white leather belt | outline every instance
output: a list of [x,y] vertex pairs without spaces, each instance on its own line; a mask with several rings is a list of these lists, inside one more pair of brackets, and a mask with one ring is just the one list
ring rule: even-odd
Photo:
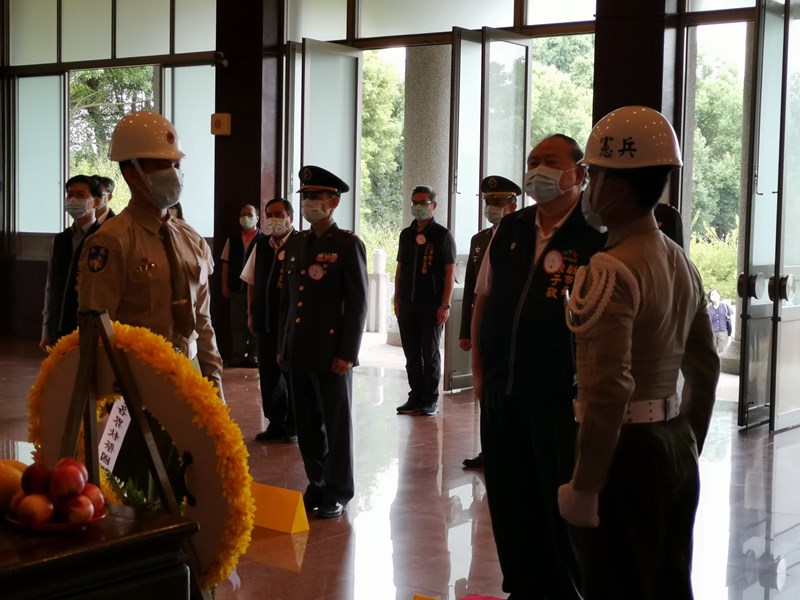
[[[667,398],[651,400],[642,400],[628,403],[625,414],[623,418],[623,424],[648,423],[660,422],[672,420],[680,414],[680,403],[676,393]],[[585,403],[574,402],[573,406],[574,408],[575,420],[579,423],[583,421],[585,410]]]

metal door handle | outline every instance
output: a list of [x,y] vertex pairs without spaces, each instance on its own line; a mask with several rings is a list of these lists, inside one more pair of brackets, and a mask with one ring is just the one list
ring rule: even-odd
[[785,276],[780,278],[779,291],[779,297],[783,300],[791,302],[795,296],[795,278],[791,273]]
[[739,297],[745,299],[743,298],[749,297],[759,299],[763,298],[767,289],[767,282],[763,274],[759,272],[755,275],[752,275],[746,279],[743,273],[739,275],[737,282],[737,292]]

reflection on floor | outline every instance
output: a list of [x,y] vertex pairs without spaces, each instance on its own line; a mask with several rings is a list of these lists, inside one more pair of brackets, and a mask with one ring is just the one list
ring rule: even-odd
[[[251,546],[237,569],[241,582],[237,590],[229,581],[218,587],[215,600],[388,600],[410,600],[417,594],[439,599],[456,599],[472,594],[505,598],[491,532],[482,473],[462,470],[461,461],[479,450],[477,410],[468,392],[445,396],[438,417],[396,416],[395,409],[405,398],[407,387],[403,369],[374,366],[366,359],[354,377],[354,425],[356,433],[356,497],[343,518],[327,521],[310,518],[310,532],[289,535],[256,528]],[[763,427],[743,435],[735,426],[736,377],[723,376],[711,432],[701,461],[702,493],[696,528],[694,579],[697,600],[800,599],[800,428],[770,437]],[[247,441],[255,481],[302,491],[305,480],[296,444],[256,443],[252,437],[264,428],[259,402],[257,371],[233,368],[225,373],[226,397]],[[4,456],[26,455],[26,393],[36,375],[41,357],[33,341],[0,339],[0,447]],[[389,355],[394,350],[375,346],[369,356]]]

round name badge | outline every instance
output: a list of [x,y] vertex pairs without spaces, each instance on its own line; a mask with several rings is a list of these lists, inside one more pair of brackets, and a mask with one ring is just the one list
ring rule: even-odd
[[285,256],[285,251],[283,250],[281,250],[278,255],[278,259],[279,261],[283,261]]
[[419,245],[424,245],[426,242],[426,236],[421,233],[416,236],[416,243]]
[[563,256],[558,250],[552,250],[546,254],[543,261],[543,267],[546,273],[553,274],[557,272],[562,268],[563,262]]
[[320,264],[312,264],[308,269],[308,273],[311,279],[318,281],[324,276],[325,272],[323,268]]

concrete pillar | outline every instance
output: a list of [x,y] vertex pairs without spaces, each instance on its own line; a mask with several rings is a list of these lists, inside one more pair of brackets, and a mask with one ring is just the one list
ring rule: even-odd
[[[403,224],[407,225],[412,220],[410,202],[411,192],[416,185],[430,185],[437,191],[437,206],[434,216],[440,224],[448,226],[449,198],[447,194],[448,186],[451,86],[451,47],[447,45],[430,45],[432,46],[409,47],[406,52],[405,73],[404,155],[403,180]],[[387,335],[387,345],[401,346],[396,320],[393,314]]]
[[411,222],[410,205],[411,190],[417,185],[431,185],[437,192],[437,208],[435,214],[436,221],[447,226],[449,199],[447,195],[448,181],[450,126],[451,48],[448,44],[407,48],[405,68],[404,166],[403,185],[403,223]]

